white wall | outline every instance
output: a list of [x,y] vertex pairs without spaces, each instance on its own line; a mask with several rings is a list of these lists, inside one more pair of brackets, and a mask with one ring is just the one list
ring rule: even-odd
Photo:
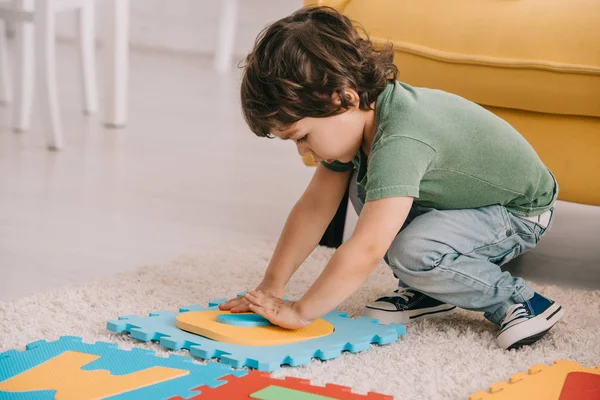
[[[131,14],[130,37],[131,45],[170,50],[200,53],[212,53],[214,46],[219,18],[219,0],[131,0]],[[239,9],[236,39],[236,55],[243,55],[250,51],[256,36],[267,24],[291,13],[302,6],[302,0],[239,0]],[[64,13],[56,25],[61,38],[73,38],[75,25],[72,13]],[[102,19],[106,14],[107,1],[97,0],[98,21],[97,34],[101,39]]]

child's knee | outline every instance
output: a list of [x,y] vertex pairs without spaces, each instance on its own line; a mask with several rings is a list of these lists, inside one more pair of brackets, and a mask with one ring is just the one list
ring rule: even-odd
[[431,249],[431,243],[428,239],[399,234],[392,243],[386,255],[386,261],[391,268],[397,273],[401,274],[404,272],[421,272],[431,270],[435,268],[435,261]]

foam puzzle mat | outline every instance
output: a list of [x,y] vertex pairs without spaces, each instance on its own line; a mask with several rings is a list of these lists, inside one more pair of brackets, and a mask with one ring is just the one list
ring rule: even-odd
[[205,364],[195,363],[191,357],[171,354],[168,358],[157,356],[153,351],[137,348],[122,350],[115,344],[105,342],[83,343],[80,337],[64,336],[53,342],[41,340],[27,345],[25,351],[11,350],[0,353],[0,400],[44,400],[49,399],[72,400],[102,399],[121,400],[135,399],[154,400],[164,399],[179,400],[227,399],[298,400],[392,400],[390,396],[374,393],[363,395],[352,393],[350,388],[336,385],[314,386],[307,380],[295,378],[276,379],[264,372],[241,370],[234,370],[223,364],[212,362]]
[[468,400],[529,400],[533,399],[554,400],[600,400],[600,366],[593,368],[584,367],[573,361],[559,360],[551,366],[543,364],[534,365],[528,369],[528,373],[520,372],[510,377],[508,382],[499,382],[492,385],[488,391],[479,391],[470,396]]
[[[201,386],[195,389],[202,391],[199,395],[190,400],[239,400],[246,399],[279,400],[283,399],[291,400],[393,400],[393,397],[371,392],[365,395],[352,393],[351,389],[344,386],[329,384],[325,386],[315,386],[308,380],[290,377],[279,379],[274,378],[268,373],[256,371],[251,371],[246,375],[239,377],[229,376],[220,379],[228,384],[213,388]],[[169,400],[185,400],[180,397],[174,397]]]
[[225,376],[242,376],[248,373],[244,370],[235,371],[223,364],[211,362],[204,365],[194,362],[192,358],[173,354],[166,358],[157,356],[153,351],[137,348],[130,350],[120,350],[116,344],[101,342],[91,344],[83,343],[80,337],[65,336],[54,342],[39,341],[28,344],[25,351],[11,350],[0,353],[0,400],[41,400],[57,398],[63,400],[102,399],[137,400],[160,400],[176,396],[187,398],[198,395],[197,387],[213,388],[227,383],[219,379]]
[[[355,353],[369,349],[372,343],[382,345],[394,342],[406,332],[404,325],[397,324],[381,325],[376,320],[364,317],[354,319],[348,318],[347,314],[335,311],[329,313],[321,318],[333,325],[334,331],[329,335],[299,342],[273,346],[250,346],[219,342],[192,333],[186,332],[176,327],[176,319],[178,314],[167,311],[161,311],[150,314],[147,318],[135,315],[122,316],[117,320],[107,322],[107,329],[116,333],[128,332],[134,339],[145,341],[159,341],[160,345],[169,349],[188,349],[191,355],[203,359],[219,358],[221,362],[237,368],[245,366],[263,371],[275,371],[283,365],[297,366],[309,363],[312,358],[327,360],[339,357],[343,351]],[[205,308],[194,306],[181,308],[180,313],[195,311],[211,311],[218,310],[218,305],[227,299],[219,299],[209,303],[209,307]]]

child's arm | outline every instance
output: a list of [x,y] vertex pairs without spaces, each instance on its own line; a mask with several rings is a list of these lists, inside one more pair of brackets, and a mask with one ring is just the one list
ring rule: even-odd
[[[351,172],[334,172],[319,164],[307,188],[290,213],[284,226],[283,230],[263,279],[257,289],[268,293],[276,297],[283,297],[284,288],[289,279],[317,245],[338,208],[346,189]],[[230,310],[234,312],[245,312],[249,310],[248,301],[242,297],[232,299],[220,306],[221,310]]]
[[359,287],[378,264],[401,228],[410,210],[413,201],[413,197],[395,197],[366,202],[352,237],[335,252],[324,270],[315,282],[298,302],[285,302],[258,291],[250,291],[245,297],[251,302],[250,309],[268,319],[274,324],[293,329],[302,327],[335,308]]

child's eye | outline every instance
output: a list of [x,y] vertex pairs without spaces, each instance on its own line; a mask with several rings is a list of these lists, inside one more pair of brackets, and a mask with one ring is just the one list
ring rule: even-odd
[[306,141],[308,135],[306,135],[296,140],[296,142],[302,142]]

